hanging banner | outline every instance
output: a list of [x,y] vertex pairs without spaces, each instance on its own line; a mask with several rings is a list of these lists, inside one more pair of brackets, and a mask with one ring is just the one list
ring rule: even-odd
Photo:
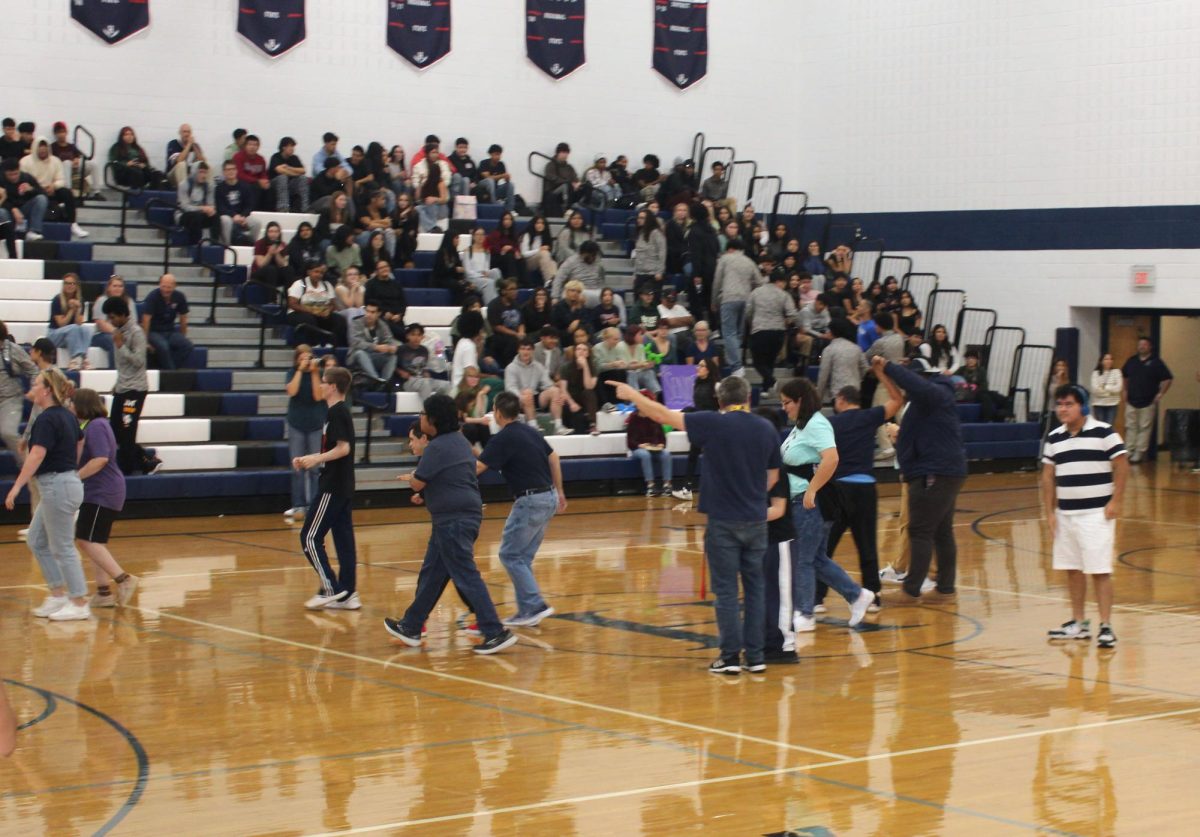
[[526,29],[527,55],[530,61],[555,80],[564,78],[582,66],[586,62],[584,38],[586,10],[584,0],[526,0]]
[[305,0],[238,0],[239,10],[237,32],[270,57],[279,57],[304,41],[306,37],[305,14]]
[[707,38],[707,2],[693,2],[689,0],[655,0],[653,54],[653,67],[679,89],[685,90],[703,78],[707,72],[708,43]]
[[388,0],[388,17],[387,40],[388,46],[419,69],[424,70],[448,55],[451,49],[451,13],[450,0]]
[[87,29],[110,45],[118,43],[149,26],[149,0],[70,0],[71,17]]

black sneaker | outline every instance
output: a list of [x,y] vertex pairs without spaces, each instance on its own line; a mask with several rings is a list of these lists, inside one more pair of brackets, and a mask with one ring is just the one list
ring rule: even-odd
[[384,618],[384,624],[385,628],[389,634],[411,647],[419,647],[422,641],[420,633],[414,634],[409,633],[404,629],[400,620],[389,618]]
[[765,663],[773,665],[780,664],[798,664],[800,660],[797,654],[794,650],[768,650],[764,652]]
[[739,675],[741,670],[740,660],[735,657],[733,658],[718,658],[709,666],[708,671],[715,674]]
[[518,637],[510,631],[506,629],[488,639],[473,648],[474,653],[482,655],[488,655],[496,653],[510,647],[518,641]]
[[1114,648],[1117,643],[1117,638],[1110,625],[1102,623],[1099,631],[1097,635],[1097,644],[1099,648],[1108,649]]
[[753,662],[748,659],[741,666],[742,670],[751,673],[760,673],[766,671],[766,664],[764,660],[760,660]]
[[647,497],[656,497],[661,495],[655,483],[647,483],[645,495]]

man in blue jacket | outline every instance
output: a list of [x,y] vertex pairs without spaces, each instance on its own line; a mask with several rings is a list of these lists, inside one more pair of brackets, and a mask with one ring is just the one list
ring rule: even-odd
[[[882,604],[897,606],[925,603],[953,603],[956,593],[956,544],[953,526],[956,500],[967,474],[961,428],[952,385],[945,375],[926,377],[903,366],[875,357],[872,366],[881,370],[905,391],[909,406],[901,422],[896,451],[901,475],[908,485],[909,534],[911,546],[911,564],[901,590],[883,594]],[[937,588],[922,596],[920,587],[926,578],[935,549],[938,562]]]

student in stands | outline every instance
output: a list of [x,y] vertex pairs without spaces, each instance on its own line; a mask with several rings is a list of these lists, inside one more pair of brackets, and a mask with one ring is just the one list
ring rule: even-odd
[[408,308],[406,295],[402,284],[395,279],[389,263],[382,259],[375,263],[375,272],[365,285],[364,303],[375,303],[379,308],[381,316],[399,341],[406,333],[404,319]]
[[83,299],[81,283],[77,273],[68,273],[63,276],[60,293],[51,300],[49,322],[47,336],[54,346],[67,349],[70,356],[68,368],[72,370],[90,368],[87,362],[87,350],[90,343],[90,337],[83,327],[86,321],[87,303]]
[[381,388],[390,385],[395,373],[398,357],[399,343],[388,324],[381,321],[380,306],[375,300],[369,300],[364,307],[364,314],[350,321],[349,354],[347,365],[360,371]]
[[365,301],[365,282],[358,267],[351,266],[346,269],[338,279],[335,291],[338,297],[337,307],[340,312],[349,309],[362,309]]
[[259,153],[260,141],[256,135],[250,134],[245,139],[242,149],[232,158],[237,168],[239,181],[250,187],[255,198],[253,209],[265,208],[270,205],[271,183],[266,159]]
[[793,339],[793,344],[798,355],[797,374],[806,374],[807,365],[820,356],[834,336],[830,328],[832,316],[829,310],[829,298],[822,294],[799,312],[798,327]]
[[325,250],[325,264],[335,276],[339,275],[351,266],[363,269],[363,262],[361,248],[355,240],[356,236],[354,228],[349,224],[345,224],[336,229],[333,234],[332,245]]
[[249,224],[248,217],[252,209],[253,194],[251,188],[238,180],[236,164],[231,161],[226,161],[223,166],[223,177],[221,182],[216,185],[214,197],[216,211],[220,218],[222,244],[229,246],[236,246],[248,244],[252,241],[252,231]]
[[592,191],[592,205],[598,207],[604,207],[611,206],[620,196],[620,190],[614,182],[612,175],[608,170],[607,159],[603,154],[599,154],[594,157],[593,165],[585,170],[584,178]]
[[16,458],[18,466],[23,462],[24,456],[21,444],[22,437],[20,430],[24,407],[25,379],[35,376],[38,368],[22,347],[11,337],[5,324],[0,320],[0,442]]
[[396,245],[394,263],[398,266],[412,269],[418,241],[419,229],[419,215],[413,204],[411,195],[404,192],[397,195],[396,206],[393,216],[393,225],[396,235]]
[[353,198],[353,182],[341,163],[335,157],[329,157],[324,160],[321,169],[314,169],[315,173],[309,186],[310,204],[310,211],[320,212],[326,208],[336,195],[342,194],[346,196],[352,206]]
[[846,387],[859,388],[869,367],[864,354],[857,344],[855,326],[846,319],[836,319],[831,322],[829,327],[834,338],[822,353],[820,364],[817,387],[822,403],[830,402],[833,398],[834,394]]
[[589,343],[580,343],[569,347],[563,353],[563,360],[558,370],[559,384],[565,394],[566,417],[563,422],[576,432],[581,432],[584,426],[592,436],[599,435],[597,427],[598,396],[596,390],[599,378],[599,369]]
[[113,165],[114,176],[117,183],[130,189],[157,188],[165,184],[165,176],[151,166],[148,156],[138,143],[134,130],[128,126],[120,128],[118,140],[110,148],[108,159]]
[[520,255],[528,276],[532,279],[532,271],[537,270],[541,278],[540,286],[549,285],[557,271],[557,264],[552,255],[553,243],[545,216],[537,215],[532,218],[520,240]]
[[502,160],[503,148],[497,144],[492,144],[488,149],[488,159],[481,162],[478,171],[480,178],[479,184],[485,192],[490,203],[503,203],[506,211],[514,211],[516,194],[511,179]]
[[462,428],[462,432],[475,449],[482,450],[491,437],[490,422],[488,415],[488,397],[491,390],[490,385],[484,383],[479,369],[474,366],[464,367],[463,376],[456,388],[454,397]]
[[517,285],[515,280],[507,278],[497,283],[498,296],[487,305],[487,321],[491,328],[491,353],[502,368],[510,365],[516,355],[520,342],[527,333],[523,320],[522,310],[516,305]]
[[230,161],[243,148],[245,139],[248,134],[247,130],[243,128],[235,128],[231,133],[231,143],[226,146],[220,158],[224,161]]
[[961,365],[961,357],[956,346],[949,340],[946,327],[941,324],[936,324],[929,339],[921,345],[919,350],[921,354],[928,362],[930,367],[946,375],[953,375],[954,371]]
[[178,184],[176,222],[186,229],[190,243],[198,243],[205,237],[214,242],[223,241],[222,220],[216,205],[216,187],[210,179],[208,163],[199,162],[193,173],[184,177]]
[[583,283],[577,280],[570,280],[563,287],[562,298],[553,307],[550,314],[550,323],[562,334],[571,334],[576,328],[589,325],[588,309],[585,304]]
[[323,261],[324,251],[314,233],[314,229],[311,223],[303,220],[299,225],[287,247],[289,265],[304,265],[311,261]]
[[335,345],[346,345],[346,319],[336,313],[336,293],[333,286],[324,278],[326,267],[318,262],[307,265],[305,278],[296,280],[288,290],[288,323],[298,330],[305,339],[312,337],[312,341]]
[[19,160],[24,156],[26,149],[21,141],[17,128],[17,122],[12,117],[4,117],[3,122],[3,133],[0,137],[0,159],[4,160],[11,159]]
[[107,547],[113,524],[123,508],[126,497],[125,476],[117,464],[117,443],[102,399],[96,391],[84,388],[74,391],[72,409],[83,433],[83,440],[78,475],[83,484],[83,500],[75,525],[76,546],[92,563],[97,586],[89,607],[109,608],[128,603],[136,590],[139,579],[123,570]]
[[487,243],[492,255],[492,263],[501,270],[503,276],[517,279],[522,283],[525,275],[525,266],[521,256],[521,241],[516,229],[515,218],[511,212],[503,212],[497,226],[487,237]]
[[116,463],[124,474],[155,474],[163,465],[159,458],[151,455],[137,443],[137,432],[140,419],[149,390],[147,371],[147,337],[136,321],[135,311],[124,297],[116,296],[103,299],[103,313],[106,319],[97,321],[97,327],[113,341],[117,377],[113,386],[112,425],[117,444]]
[[726,169],[724,163],[716,160],[711,167],[711,176],[704,180],[700,189],[701,197],[712,202],[716,206],[723,207],[731,213],[736,211],[736,199],[728,197],[728,181],[725,176]]
[[527,333],[532,334],[538,333],[544,328],[551,325],[554,308],[551,304],[548,290],[544,288],[537,288],[522,307],[523,320]]
[[487,242],[487,231],[481,227],[475,227],[471,234],[471,243],[462,254],[462,265],[465,270],[465,279],[476,292],[481,295],[485,303],[489,303],[497,297],[496,284],[503,276],[501,269],[493,266],[494,256]]
[[722,353],[720,347],[711,340],[711,329],[709,323],[705,320],[700,320],[695,325],[692,332],[692,342],[684,351],[684,363],[694,365],[710,359],[715,360],[719,366],[722,360]]
[[281,212],[288,212],[292,211],[307,212],[309,207],[309,182],[306,171],[300,159],[295,153],[296,141],[291,136],[285,136],[279,141],[278,150],[270,159],[267,170],[274,197],[275,210]]
[[[599,247],[595,241],[588,240],[582,243],[578,254],[570,257],[561,264],[555,277],[551,295],[554,300],[560,298],[565,284],[572,280],[579,280],[584,285],[584,297],[588,305],[593,305],[598,302],[600,293],[606,282],[606,274],[600,256]],[[618,301],[618,306],[624,304]]]
[[457,194],[464,195],[471,195],[476,185],[480,180],[480,174],[475,162],[471,157],[469,151],[469,142],[465,137],[460,137],[455,140],[454,151],[447,157],[447,161],[459,175],[460,179]]
[[403,382],[402,387],[405,392],[416,392],[423,400],[436,393],[446,393],[451,389],[448,381],[431,377],[431,351],[423,343],[425,336],[425,330],[418,322],[406,326],[404,343],[399,346],[397,353],[398,362],[396,372]]
[[517,357],[505,368],[505,389],[519,398],[527,423],[536,427],[536,410],[548,409],[552,416],[555,432],[560,435],[568,435],[572,432],[563,426],[562,415],[565,400],[564,393],[553,381],[545,367],[533,359],[536,340],[526,335],[521,339]]
[[671,333],[681,337],[686,334],[694,322],[694,318],[686,308],[678,302],[678,292],[673,286],[666,286],[662,291],[657,308],[658,317],[666,321]]
[[[308,344],[300,343],[294,349],[293,368],[287,373],[285,391],[288,397],[286,417],[289,459],[293,461],[302,456],[320,453],[322,430],[328,409],[321,395],[321,366]],[[314,499],[318,496],[318,473],[314,470],[293,469],[291,477],[291,507],[283,513],[288,522],[303,517]]]
[[648,212],[643,210],[638,213],[638,226],[635,235],[633,261],[634,287],[639,289],[648,285],[653,289],[656,299],[665,279],[667,262],[667,238],[659,227],[657,219]]
[[450,379],[452,387],[458,388],[466,369],[480,367],[480,355],[483,349],[484,337],[483,331],[484,325],[483,318],[479,311],[466,311],[459,316],[457,324],[459,336],[454,348],[453,362]]
[[166,170],[169,183],[174,186],[178,186],[186,181],[200,163],[207,164],[207,160],[200,145],[195,141],[191,126],[185,123],[180,125],[178,137],[169,142],[166,149]]
[[39,241],[43,236],[43,225],[49,206],[49,199],[33,176],[20,170],[20,160],[11,158],[0,163],[0,170],[3,174],[2,184],[5,194],[3,205],[17,229],[25,225],[27,230],[25,236],[26,242]]
[[193,344],[187,337],[189,307],[185,295],[176,289],[176,280],[172,274],[166,273],[160,279],[158,287],[145,296],[142,306],[141,326],[149,342],[150,350],[154,355],[159,369],[174,369],[185,367],[193,349]]
[[412,175],[413,190],[417,201],[419,220],[419,228],[421,232],[443,232],[440,224],[444,224],[449,216],[449,184],[452,173],[449,165],[441,157],[436,145],[430,144],[425,147],[425,156],[420,162],[414,163]]
[[351,173],[351,167],[337,147],[339,139],[337,135],[331,132],[325,132],[322,138],[322,145],[314,155],[312,163],[312,171],[316,173],[326,171],[326,162],[332,158],[343,173],[337,176],[344,180],[348,178]]
[[398,198],[403,194],[410,194],[411,188],[405,151],[401,145],[394,145],[387,156],[386,167],[389,186]]
[[678,365],[680,361],[680,351],[678,342],[675,335],[671,333],[666,320],[660,318],[654,323],[653,328],[649,329],[645,343],[645,350],[648,358],[654,365],[656,375],[662,374],[658,369],[663,365]]
[[320,210],[316,227],[314,233],[323,250],[333,243],[335,232],[344,226],[352,224],[350,208],[350,198],[343,192],[336,192],[324,208]]
[[365,156],[364,165],[371,178],[370,182],[372,188],[382,191],[385,197],[386,208],[389,215],[394,211],[397,194],[391,187],[391,182],[384,150],[381,143],[374,141],[368,144]]
[[589,323],[588,328],[589,333],[598,334],[608,328],[624,328],[626,313],[623,307],[618,306],[615,301],[615,293],[612,288],[606,287],[601,289],[599,303],[588,310]]
[[577,210],[571,210],[567,216],[567,221],[563,229],[556,236],[552,250],[552,254],[556,262],[560,265],[572,256],[578,254],[580,247],[584,242],[593,240],[593,234],[586,228],[584,214]]
[[638,390],[647,390],[656,395],[662,390],[655,372],[655,364],[648,358],[645,343],[646,330],[639,324],[632,323],[625,329],[623,342],[617,347],[616,357],[622,362],[626,375],[626,383]]
[[559,215],[578,200],[582,185],[578,174],[569,161],[570,147],[566,142],[560,142],[556,147],[554,157],[546,164],[543,174],[543,211],[548,215]]
[[477,295],[467,277],[466,269],[457,247],[457,235],[451,231],[446,231],[443,235],[442,241],[435,255],[430,281],[432,286],[449,291],[455,303],[462,304],[469,295]]
[[370,267],[382,261],[388,263],[390,272],[393,257],[387,248],[386,238],[383,230],[377,229],[369,233],[366,243],[361,246],[364,266]]
[[923,316],[912,295],[908,290],[900,290],[898,297],[898,302],[895,313],[898,330],[910,340],[920,338],[923,333]]
[[[357,219],[357,227],[359,231],[357,242],[363,249],[367,246],[373,234],[378,233],[383,236],[386,256],[389,261],[394,257],[396,236],[392,226],[392,219],[386,208],[387,196],[383,190],[377,188],[364,195],[364,199],[358,203],[360,207]],[[373,264],[374,260],[367,263]]]
[[761,378],[764,393],[773,391],[775,384],[774,372],[776,361],[785,345],[789,327],[798,319],[798,313],[792,299],[785,289],[787,279],[782,270],[774,272],[769,282],[757,288],[751,293],[746,306],[746,319],[750,324],[750,346],[753,365]]
[[852,273],[853,254],[849,245],[843,243],[836,246],[825,260],[828,275],[842,273],[848,276]]
[[[640,410],[629,418],[627,425],[626,442],[629,456],[639,464],[645,483],[647,497],[668,496],[672,493],[672,456],[667,447],[666,436],[662,425]],[[661,488],[656,485],[654,475],[654,461],[659,463],[662,480]],[[654,394],[647,390],[642,390],[641,394],[647,398],[654,399]]]
[[297,280],[297,275],[291,264],[289,247],[283,243],[281,226],[276,222],[271,220],[266,226],[262,238],[255,243],[251,278],[278,288],[289,288]]
[[49,206],[56,206],[61,220],[71,224],[71,233],[78,238],[85,238],[89,235],[77,222],[75,197],[69,186],[69,179],[62,162],[51,153],[50,142],[44,137],[37,137],[31,150],[20,162],[20,169],[22,173],[32,176],[47,197]]

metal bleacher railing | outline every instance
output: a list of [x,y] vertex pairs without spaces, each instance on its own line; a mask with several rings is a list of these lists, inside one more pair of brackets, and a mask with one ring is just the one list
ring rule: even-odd
[[[79,178],[77,206],[82,207],[88,197],[87,191],[84,187],[84,177],[85,169],[89,168],[88,164],[95,158],[95,136],[82,125],[75,125],[72,137],[72,142],[81,153],[81,162],[75,176]],[[87,151],[80,145],[81,137],[86,137],[88,141]],[[71,188],[75,188],[74,183]]]
[[115,163],[109,161],[104,168],[103,180],[107,187],[121,194],[121,205],[120,228],[115,244],[126,245],[126,235],[127,213],[130,195],[140,195],[143,190],[125,186],[118,183],[115,176]]
[[942,324],[947,330],[949,339],[957,345],[956,332],[959,312],[965,307],[966,295],[964,291],[956,289],[939,289],[933,291],[929,297],[928,307],[925,311],[924,326],[924,333],[927,338],[931,336],[935,327]]

